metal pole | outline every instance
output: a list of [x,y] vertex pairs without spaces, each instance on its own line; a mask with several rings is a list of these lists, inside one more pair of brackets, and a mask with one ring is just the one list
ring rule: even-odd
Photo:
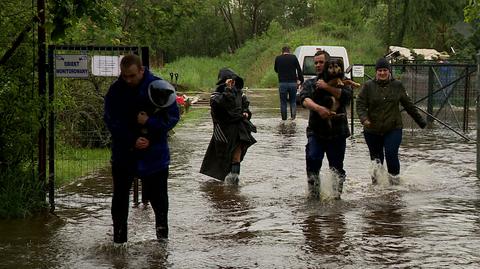
[[[463,131],[466,132],[467,132],[468,128],[468,119],[469,101],[469,91],[470,87],[469,82],[469,77],[471,77],[467,75],[465,78],[464,95],[464,100],[463,125]],[[469,69],[467,65],[466,70],[466,74],[470,73],[469,72]]]
[[480,178],[480,104],[479,100],[480,88],[480,51],[479,51],[476,58],[477,58],[477,69],[476,90],[476,118],[477,138],[477,156],[476,160],[477,164],[477,178]]
[[[53,108],[50,111],[48,123],[49,130],[48,149],[48,162],[49,166],[48,187],[49,196],[50,212],[54,213],[55,207],[55,191],[54,193],[55,186],[54,182],[55,178],[55,113]],[[54,57],[55,45],[48,45],[48,88],[49,90],[48,95],[48,99],[49,107],[53,107],[54,97],[54,77]]]
[[37,63],[38,69],[38,91],[40,103],[40,116],[39,120],[41,124],[38,135],[38,176],[41,183],[44,184],[46,181],[46,107],[45,103],[46,85],[46,42],[45,19],[45,0],[37,0],[38,28],[38,59]]
[[427,114],[427,123],[430,124],[434,121],[433,120],[431,116],[428,116],[433,114],[433,94],[434,78],[433,67],[429,67],[428,72],[428,91],[427,108],[427,112],[430,114]]

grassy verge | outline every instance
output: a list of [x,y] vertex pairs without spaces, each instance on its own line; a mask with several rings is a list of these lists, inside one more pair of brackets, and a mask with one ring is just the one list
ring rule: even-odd
[[302,45],[324,45],[345,46],[348,52],[351,64],[358,63],[372,63],[385,52],[378,37],[366,30],[358,29],[345,34],[338,29],[334,29],[331,25],[317,25],[293,31],[285,31],[277,25],[273,24],[267,33],[248,42],[233,54],[225,54],[214,58],[190,57],[185,57],[166,65],[161,69],[154,69],[154,73],[158,73],[165,78],[169,78],[169,72],[179,73],[178,83],[185,87],[189,91],[210,91],[217,79],[218,70],[223,67],[231,67],[241,76],[245,79],[245,86],[252,87],[276,87],[278,82],[276,74],[273,69],[274,58],[280,54],[281,47],[288,45],[293,48]]
[[[110,156],[110,148],[77,148],[62,146],[57,148],[55,167],[55,183],[58,188],[69,183],[79,178],[87,176],[99,170],[109,166]],[[208,108],[200,107],[191,107],[188,113],[184,113],[176,127],[176,129],[186,124],[194,124],[208,113]]]
[[55,180],[57,186],[61,186],[71,182],[75,179],[86,176],[95,172],[96,171],[109,165],[110,155],[110,148],[70,148],[64,147],[64,148],[57,150],[57,156],[55,162]]

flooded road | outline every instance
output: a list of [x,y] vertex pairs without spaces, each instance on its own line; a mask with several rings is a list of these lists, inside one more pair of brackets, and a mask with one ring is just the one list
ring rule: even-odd
[[[401,170],[401,185],[396,187],[384,185],[371,186],[370,174],[371,166],[366,147],[357,122],[355,134],[347,143],[345,167],[347,178],[341,200],[319,200],[311,196],[307,188],[304,151],[306,142],[307,111],[300,109],[297,120],[281,124],[277,90],[250,90],[249,95],[254,115],[252,120],[259,131],[255,136],[258,143],[251,147],[242,165],[239,186],[226,185],[198,173],[206,149],[212,133],[212,127],[209,114],[199,121],[176,129],[171,141],[172,161],[169,185],[170,209],[169,221],[170,235],[168,242],[157,242],[155,238],[153,213],[150,207],[131,208],[129,223],[129,245],[124,248],[113,248],[110,209],[111,178],[108,169],[60,190],[57,197],[56,217],[39,217],[32,220],[0,221],[0,268],[480,268],[480,182],[475,176],[476,144],[465,142],[452,134],[434,130],[417,130],[405,129],[403,143],[400,150]],[[322,171],[322,178],[328,177],[326,159]]]

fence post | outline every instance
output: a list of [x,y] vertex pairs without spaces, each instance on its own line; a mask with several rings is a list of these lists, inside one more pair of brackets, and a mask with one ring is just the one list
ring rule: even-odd
[[[427,107],[427,111],[431,116],[433,113],[433,95],[434,81],[434,77],[433,66],[429,66],[428,79],[428,90]],[[432,117],[427,115],[427,122],[429,125],[433,122],[433,118]]]
[[480,51],[476,54],[477,68],[476,89],[476,118],[477,138],[477,156],[476,160],[477,164],[477,178],[480,178],[480,102],[479,98],[480,88]]

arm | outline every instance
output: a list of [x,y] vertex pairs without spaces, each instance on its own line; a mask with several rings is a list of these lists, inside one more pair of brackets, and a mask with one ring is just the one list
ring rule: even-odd
[[420,114],[418,110],[413,103],[411,99],[408,95],[402,84],[401,86],[401,91],[400,102],[407,112],[422,129],[426,127],[427,124],[423,117]]
[[307,80],[309,81],[304,82],[302,89],[300,93],[301,103],[304,107],[312,111],[317,112],[320,116],[320,117],[324,119],[329,117],[331,113],[330,110],[325,107],[319,105],[313,101],[313,94],[316,89],[316,83],[311,80]]
[[274,70],[277,74],[278,72],[278,65],[277,67],[278,63],[278,57],[276,57],[275,60],[274,66]]
[[316,83],[316,87],[319,89],[324,90],[328,92],[338,100],[341,98],[342,93],[342,89],[331,86],[326,83],[323,79],[319,79]]
[[212,93],[210,100],[211,111],[214,118],[214,120],[218,120],[218,121],[227,123],[228,122],[233,122],[241,120],[243,118],[242,113],[242,107],[237,107],[235,104],[235,97],[232,91],[226,89],[222,92],[215,91],[217,92]]
[[358,116],[362,124],[364,124],[364,122],[369,121],[368,116],[368,105],[369,107],[368,100],[368,84],[364,84],[357,98],[356,104],[356,108]]
[[297,58],[296,59],[296,67],[298,80],[302,83],[304,82],[304,80],[303,73]]
[[250,103],[246,95],[244,93],[242,96],[242,113],[245,118],[249,120],[251,119],[252,115],[251,111],[249,109],[249,105]]
[[125,145],[129,148],[133,148],[135,144],[136,138],[136,134],[129,125],[128,120],[128,116],[125,112],[125,108],[121,104],[121,100],[115,95],[113,87],[111,87],[108,92],[105,98],[104,109],[104,121],[107,127],[111,134],[112,140],[120,144]]
[[174,127],[178,122],[180,118],[179,108],[176,102],[166,108],[163,108],[167,111],[162,111],[165,113],[156,113],[148,118],[145,124],[149,132],[156,133],[162,132],[165,133],[174,128]]

